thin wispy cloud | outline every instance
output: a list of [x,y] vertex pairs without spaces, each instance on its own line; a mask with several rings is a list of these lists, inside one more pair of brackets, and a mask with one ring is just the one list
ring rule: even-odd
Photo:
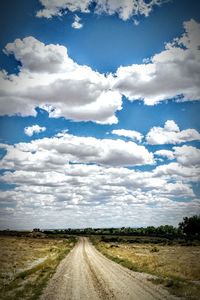
[[84,26],[83,25],[80,21],[81,21],[81,18],[76,15],[75,14],[74,21],[72,24],[72,27],[75,29],[80,29]]

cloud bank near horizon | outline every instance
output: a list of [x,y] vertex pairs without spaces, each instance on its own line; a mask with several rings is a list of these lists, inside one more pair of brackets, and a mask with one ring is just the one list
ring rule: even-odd
[[[126,224],[132,226],[136,224],[143,226],[150,221],[148,216],[151,215],[151,224],[157,225],[164,222],[174,224],[174,220],[180,220],[185,215],[193,215],[199,208],[199,200],[192,186],[200,180],[200,150],[192,146],[175,146],[167,153],[161,150],[151,154],[144,146],[131,142],[126,142],[121,140],[99,139],[88,137],[79,137],[65,132],[61,132],[50,138],[45,137],[25,143],[18,143],[14,145],[2,144],[0,145],[6,152],[1,161],[1,167],[4,171],[1,177],[1,182],[12,186],[12,188],[1,193],[0,203],[8,202],[9,206],[3,208],[4,217],[3,222],[4,226],[9,226],[6,222],[6,215],[12,227],[12,215],[17,219],[23,218],[23,224],[19,221],[20,226],[26,227],[26,221],[31,213],[32,223],[37,222],[38,226],[42,226],[42,218],[47,218],[45,227],[51,224],[50,215],[54,214],[54,227],[67,227],[66,217],[71,226],[88,226],[88,222],[93,226],[99,226],[104,218],[104,226],[124,226],[122,220],[126,219]],[[130,165],[135,166],[152,164],[152,171],[144,171],[126,168]],[[167,156],[172,162],[159,165],[155,163],[154,156]],[[30,220],[27,227],[32,228]],[[65,210],[65,219],[62,218]]]

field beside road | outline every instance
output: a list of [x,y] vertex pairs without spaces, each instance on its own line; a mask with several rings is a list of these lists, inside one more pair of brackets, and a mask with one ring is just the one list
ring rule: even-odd
[[73,247],[75,242],[74,238],[65,239],[57,238],[59,239],[43,238],[19,237],[11,237],[5,236],[0,238],[0,300],[16,300],[21,299],[26,300],[32,300],[37,299],[48,280],[54,273],[59,263],[68,253]]
[[179,243],[156,238],[125,237],[97,236],[92,238],[92,240],[98,250],[106,256],[116,262],[130,269],[135,271],[148,273],[156,276],[157,278],[151,280],[156,284],[161,284],[168,288],[170,292],[178,296],[182,296],[186,299],[200,299],[200,246],[198,242],[188,243]]
[[51,238],[46,235],[37,237],[7,236],[0,236],[0,300],[34,300],[38,299],[45,300],[73,300],[81,299],[86,300],[109,299],[124,300],[175,299],[179,296],[183,299],[195,300],[200,299],[200,246],[198,241],[171,241],[164,238],[112,236],[90,236],[92,242],[99,251],[97,251],[87,238],[80,237],[75,247],[76,238],[67,236],[55,235]]

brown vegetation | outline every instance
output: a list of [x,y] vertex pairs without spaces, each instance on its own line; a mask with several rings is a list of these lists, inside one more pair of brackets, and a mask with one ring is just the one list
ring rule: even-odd
[[143,241],[135,243],[127,243],[126,239],[122,242],[118,243],[114,242],[105,242],[95,237],[93,241],[97,248],[99,250],[105,255],[111,259],[125,266],[126,267],[135,271],[144,272],[155,275],[154,283],[161,283],[171,290],[171,292],[179,296],[183,296],[187,299],[199,299],[200,295],[200,245],[182,246],[174,242],[173,245],[169,245],[160,243],[143,243]]
[[54,239],[44,238],[6,237],[0,237],[0,290],[0,299],[4,300],[31,299],[37,299],[48,280],[52,275],[61,259],[67,254],[74,245],[76,239]]

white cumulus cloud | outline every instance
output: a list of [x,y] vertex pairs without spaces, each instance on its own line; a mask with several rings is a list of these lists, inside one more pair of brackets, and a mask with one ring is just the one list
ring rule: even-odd
[[125,21],[129,19],[135,15],[144,15],[145,17],[149,16],[150,12],[153,10],[154,6],[159,6],[166,2],[162,0],[152,0],[147,2],[143,0],[137,1],[139,0],[50,0],[52,1],[46,0],[39,0],[43,7],[43,9],[39,10],[36,15],[38,17],[52,18],[54,16],[61,16],[68,11],[75,12],[87,13],[91,12],[91,4],[96,4],[94,12],[98,14],[106,14],[110,15],[117,14],[119,18]]
[[119,92],[111,89],[112,81],[111,75],[106,76],[97,72],[86,66],[79,65],[69,58],[66,47],[59,45],[46,45],[33,37],[27,37],[21,40],[17,39],[12,43],[6,44],[5,51],[8,54],[13,54],[21,63],[19,74],[8,75],[5,71],[0,71],[0,100],[1,104],[0,115],[8,115],[19,114],[23,116],[36,115],[35,109],[37,106],[45,109],[50,113],[50,117],[63,117],[79,121],[93,121],[98,123],[107,124],[117,123],[115,112],[121,109],[122,97]]
[[173,151],[169,150],[158,150],[155,152],[153,153],[158,156],[165,157],[170,160],[173,160],[174,159],[174,155]]
[[143,136],[140,132],[132,130],[120,129],[115,129],[117,130],[112,130],[112,132],[111,133],[116,135],[121,136],[127,137],[133,140],[135,140],[141,142],[143,138]]
[[[153,163],[153,155],[143,146],[137,145],[133,142],[126,142],[121,140],[101,139],[74,136],[66,132],[62,132],[53,137],[37,139],[27,143],[18,143],[14,145],[0,144],[0,148],[5,148],[6,152],[1,161],[1,167],[5,170],[0,178],[1,182],[14,185],[13,189],[1,192],[0,202],[2,206],[3,226],[27,228],[27,223],[31,229],[36,223],[38,227],[49,228],[54,218],[54,227],[66,227],[66,218],[68,226],[72,227],[103,226],[145,226],[149,224],[149,216],[153,217],[153,225],[159,225],[163,223],[169,223],[174,224],[184,216],[199,212],[199,201],[191,183],[199,181],[200,171],[198,158],[198,149],[193,149],[182,147],[174,147],[173,151],[176,161],[171,163],[156,167],[151,171],[145,171],[130,169],[123,166],[130,165],[137,165]],[[187,154],[192,151],[193,158]]]
[[39,1],[42,5],[44,8],[38,11],[36,15],[37,17],[41,17],[50,18],[53,16],[62,16],[66,11],[64,10],[68,10],[72,12],[79,11],[83,13],[88,13],[89,11],[89,5],[93,2],[90,0],[50,0],[52,1],[46,0],[39,0]]
[[36,125],[31,126],[27,127],[24,128],[24,133],[29,136],[31,136],[36,133],[36,134],[46,131],[46,127],[42,127],[36,124]]
[[62,165],[69,162],[76,163],[96,163],[100,165],[115,166],[132,166],[137,165],[152,164],[154,163],[153,154],[149,152],[146,148],[131,141],[127,142],[121,140],[103,139],[98,139],[90,137],[78,137],[65,132],[57,135],[57,136],[50,138],[38,139],[29,143],[20,143],[14,146],[6,146],[7,152],[6,156],[2,159],[2,164],[4,167],[8,167],[12,166],[15,170],[19,164],[22,169],[43,168],[47,168],[57,164]]
[[172,120],[167,120],[163,128],[161,127],[156,127],[156,126],[150,129],[150,130],[146,136],[146,140],[148,144],[154,145],[171,144],[177,144],[196,140],[200,140],[200,133],[194,129],[189,129],[183,130],[181,131],[176,123]]
[[[102,74],[84,65],[79,65],[68,56],[67,47],[52,44],[46,45],[33,37],[27,37],[23,39],[17,39],[13,42],[6,45],[4,52],[8,55],[13,55],[21,64],[18,74],[7,74],[5,70],[0,70],[0,115],[11,115],[18,114],[24,116],[36,116],[35,108],[40,107],[46,109],[51,117],[61,117],[78,121],[91,121],[102,124],[116,124],[118,120],[115,114],[122,109],[122,95],[126,96],[131,101],[141,99],[147,104],[153,105],[163,100],[175,98],[180,101],[187,100],[200,100],[200,44],[199,40],[200,24],[192,20],[184,23],[185,33],[180,37],[167,44],[165,50],[153,56],[151,60],[141,64],[117,68],[116,74]],[[168,122],[165,126],[164,131],[169,133],[167,138],[163,133],[162,128],[156,131],[163,138],[162,143],[168,143],[171,137],[173,143],[199,139],[199,134],[194,128],[177,132],[177,128],[170,128],[175,125]]]
[[115,84],[115,88],[118,90],[131,101],[138,100],[143,100],[146,105],[154,105],[158,102],[175,98],[179,101],[200,100],[200,24],[192,19],[190,21],[184,22],[185,33],[179,38],[175,38],[172,42],[165,45],[165,50],[155,55],[144,64],[135,64],[128,66],[123,66],[119,67],[116,73]]
[[161,165],[159,166],[154,169],[153,173],[156,179],[157,178],[164,178],[170,180],[181,180],[185,182],[198,182],[200,178],[200,170],[199,166],[185,166],[179,163],[175,162],[170,162],[172,163]]
[[72,59],[69,58],[66,47],[57,44],[57,45],[52,44],[46,45],[33,37],[30,36],[23,39],[17,39],[13,42],[7,44],[4,50],[5,54],[9,55],[13,54],[15,56],[16,60],[21,62],[22,66],[21,71],[28,71],[36,73],[58,73],[66,71],[73,70],[76,66]]
[[200,166],[200,149],[197,148],[192,146],[183,145],[182,147],[173,147],[174,152],[174,156],[179,163],[184,166]]
[[[103,226],[145,226],[149,224],[149,214],[153,219],[154,225],[172,222],[173,225],[185,215],[193,214],[199,212],[199,199],[197,199],[190,182],[197,180],[191,167],[182,167],[179,171],[176,165],[172,166],[164,165],[161,170],[157,168],[152,172],[142,172],[120,167],[112,167],[79,163],[69,164],[66,159],[64,143],[57,156],[54,143],[53,150],[49,142],[47,148],[47,139],[43,139],[44,146],[31,143],[25,144],[16,144],[14,148],[7,145],[7,154],[3,162],[7,161],[7,169],[0,179],[4,183],[17,185],[11,190],[3,191],[0,196],[0,202],[3,208],[3,216],[7,220],[4,225],[24,227],[36,224],[40,227],[50,227],[53,218],[55,227],[66,227],[66,218],[68,226],[72,227]],[[34,147],[36,158],[33,157]],[[186,176],[186,169],[190,176]],[[175,182],[171,183],[172,177]],[[169,175],[172,171],[173,177]],[[31,220],[26,224],[27,219]],[[78,216],[76,221],[74,216]]]

